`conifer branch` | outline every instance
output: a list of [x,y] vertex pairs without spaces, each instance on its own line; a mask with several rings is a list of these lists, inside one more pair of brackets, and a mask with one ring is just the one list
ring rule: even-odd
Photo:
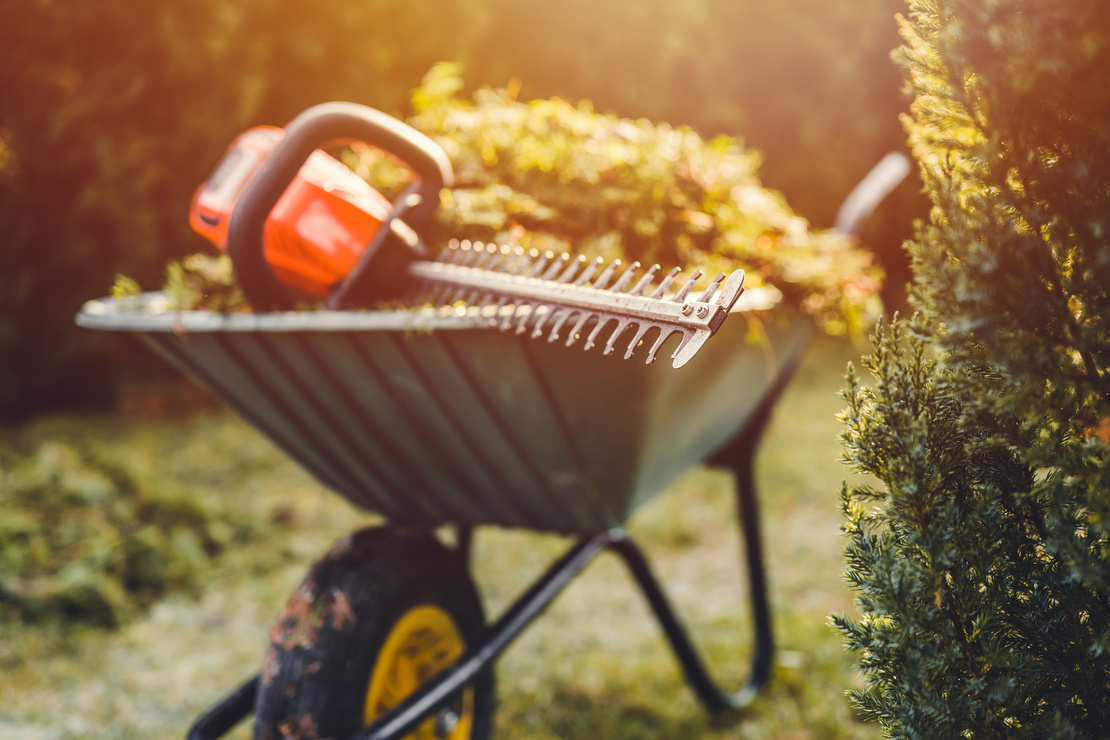
[[951,571],[946,571],[942,579],[942,587],[946,608],[946,612],[954,628],[964,656],[965,667],[969,675],[977,680],[982,679],[967,639],[966,632],[963,621],[957,608],[949,580],[952,576]]

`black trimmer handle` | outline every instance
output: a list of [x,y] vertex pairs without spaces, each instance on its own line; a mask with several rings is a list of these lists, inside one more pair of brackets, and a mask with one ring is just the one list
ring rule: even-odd
[[419,202],[406,212],[406,221],[415,226],[433,214],[439,202],[439,190],[453,185],[453,172],[447,156],[435,142],[406,124],[384,113],[363,105],[341,102],[331,102],[314,106],[301,113],[286,126],[284,136],[245,189],[231,213],[228,230],[227,252],[231,259],[238,282],[251,305],[256,311],[285,310],[293,307],[292,297],[276,278],[264,256],[263,236],[266,220],[275,205],[313,151],[330,143],[343,140],[357,140],[378,148],[396,157],[413,170],[419,181],[406,194],[406,200],[418,195]]

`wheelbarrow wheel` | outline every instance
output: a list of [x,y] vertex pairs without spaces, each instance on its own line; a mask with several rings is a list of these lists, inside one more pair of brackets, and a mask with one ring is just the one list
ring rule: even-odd
[[[344,540],[315,565],[280,614],[270,634],[271,645],[264,663],[256,701],[254,733],[255,740],[280,740],[284,738],[343,738],[368,725],[465,653],[467,646],[476,643],[486,623],[480,601],[463,559],[429,534],[386,527],[363,530]],[[410,737],[419,739],[482,740],[490,735],[494,700],[493,671],[488,669],[462,691],[451,706],[422,723]]]

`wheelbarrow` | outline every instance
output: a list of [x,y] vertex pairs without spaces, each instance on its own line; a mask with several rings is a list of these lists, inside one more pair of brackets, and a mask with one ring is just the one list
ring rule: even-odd
[[[314,565],[270,631],[270,650],[259,672],[198,719],[188,733],[190,740],[218,738],[253,711],[256,738],[323,737],[385,740],[406,737],[482,738],[489,735],[493,717],[493,665],[497,658],[597,554],[611,550],[624,561],[644,594],[697,697],[711,712],[745,706],[769,680],[774,645],[761,546],[753,461],[760,435],[811,334],[808,322],[769,291],[752,290],[724,301],[664,297],[663,285],[646,305],[642,289],[601,290],[600,283],[558,276],[533,255],[508,279],[490,287],[480,259],[452,254],[429,261],[412,252],[419,211],[451,177],[445,156],[416,132],[368,110],[333,105],[311,109],[291,123],[270,167],[248,186],[231,216],[227,249],[255,312],[158,311],[159,293],[143,294],[134,306],[109,298],[88,302],[76,318],[81,327],[133,333],[254,425],[328,487],[390,522],[346,537]],[[734,472],[754,634],[748,677],[738,693],[724,692],[711,677],[624,524],[635,510],[700,462]],[[268,213],[311,150],[338,137],[358,138],[399,154],[419,175],[415,186],[399,198],[370,251],[375,255],[329,297],[330,311],[287,311],[288,298],[265,261],[262,235]],[[468,565],[472,531],[479,524],[567,534],[572,540],[566,551],[496,619],[487,622]],[[663,326],[649,358],[680,329],[672,367],[607,357],[629,322],[640,324],[625,357],[643,345],[643,326]],[[376,281],[397,294],[374,309],[344,310],[333,297],[358,295]],[[596,335],[613,316],[617,322],[605,351],[568,347],[578,336]],[[471,280],[447,290],[433,273],[443,264],[457,268],[446,280]],[[535,341],[556,326],[573,327],[566,342]],[[529,297],[499,293],[508,283],[534,291]],[[402,271],[409,276],[405,295],[390,287]],[[704,312],[716,326],[666,323],[697,319]],[[566,294],[590,300],[569,310]],[[443,527],[455,530],[449,544],[436,535]]]

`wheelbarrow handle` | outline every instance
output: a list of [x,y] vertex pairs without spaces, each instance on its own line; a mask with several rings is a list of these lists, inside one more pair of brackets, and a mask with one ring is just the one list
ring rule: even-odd
[[276,278],[264,256],[263,239],[264,227],[271,211],[313,151],[332,142],[356,140],[374,146],[398,158],[414,172],[419,180],[407,194],[410,199],[413,192],[420,199],[408,213],[408,220],[416,224],[432,215],[437,205],[440,188],[453,185],[453,172],[447,156],[435,142],[401,121],[367,106],[343,102],[328,102],[306,109],[286,126],[284,136],[245,189],[232,211],[229,222],[227,247],[238,281],[251,305],[257,310],[290,309],[293,303],[289,294]]

